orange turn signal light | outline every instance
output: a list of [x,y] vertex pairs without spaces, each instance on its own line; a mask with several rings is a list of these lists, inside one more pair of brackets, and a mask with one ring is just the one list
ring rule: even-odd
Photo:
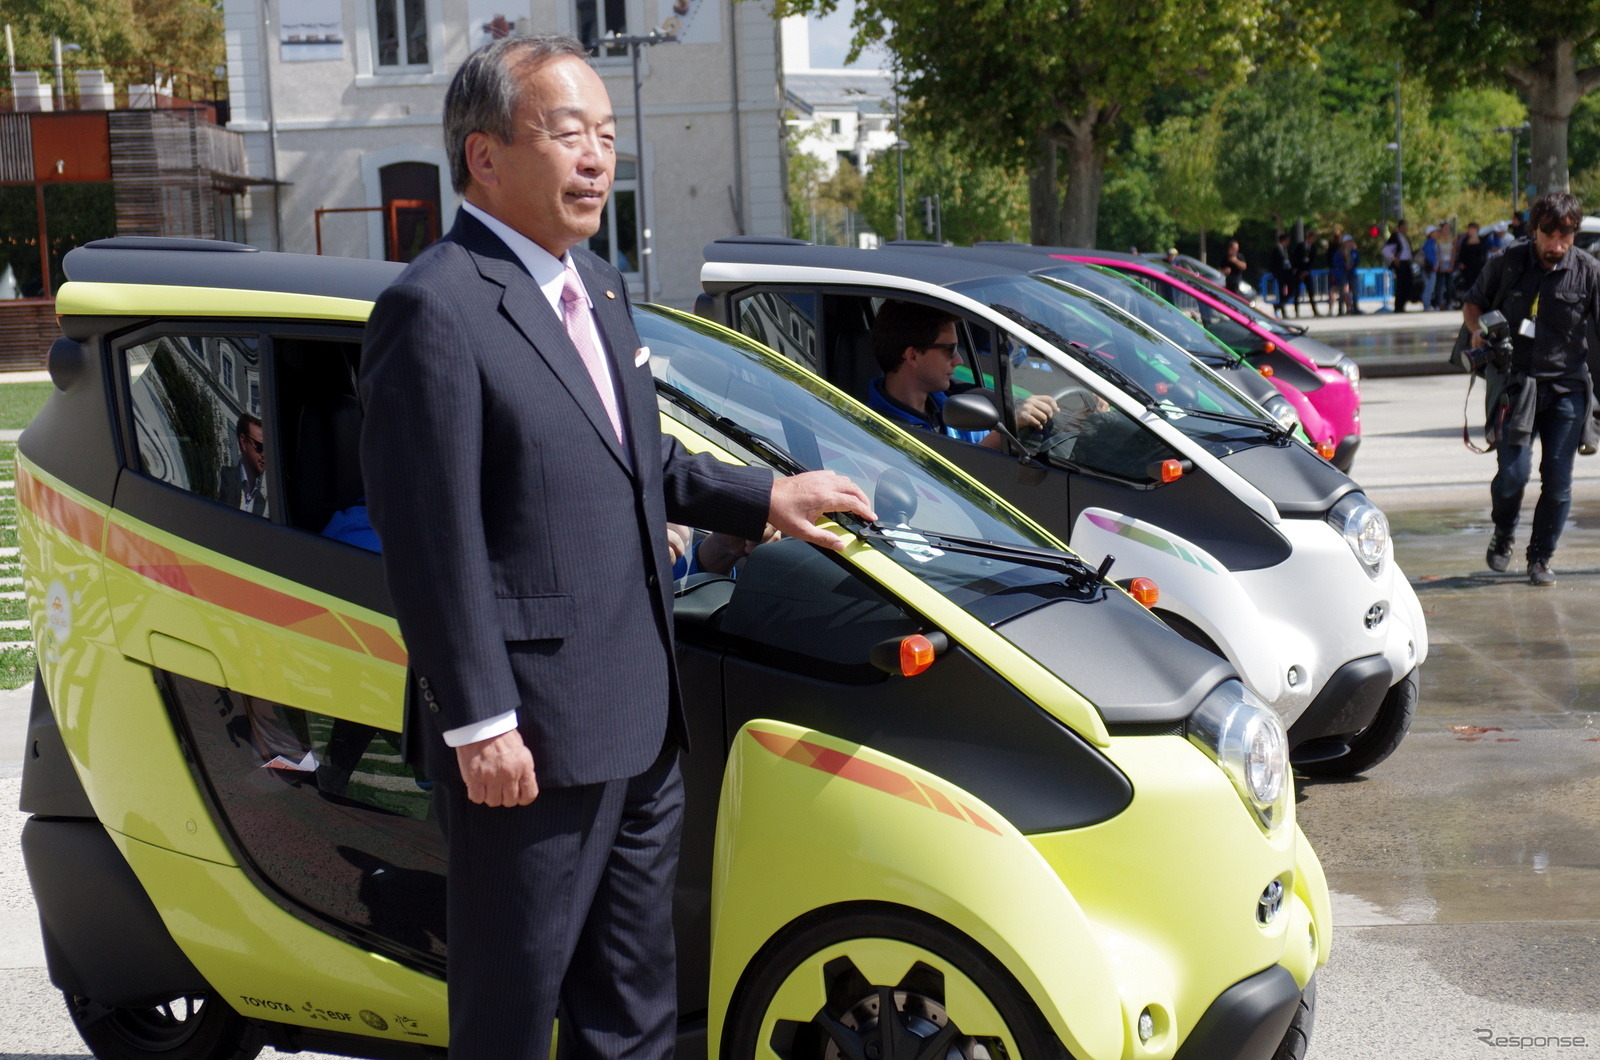
[[900,642],[899,654],[900,660],[900,671],[903,676],[916,676],[931,667],[936,657],[935,647],[927,637],[921,634],[914,634],[903,638]]
[[1185,469],[1182,461],[1170,458],[1162,461],[1160,468],[1160,478],[1163,483],[1169,483],[1175,481],[1183,476]]
[[1160,595],[1158,586],[1152,579],[1145,577],[1137,577],[1128,582],[1127,591],[1136,601],[1147,608],[1152,608],[1159,601]]
[[1267,378],[1271,378],[1274,374],[1272,367],[1268,365],[1261,365],[1258,370],[1260,375]]
[[1274,342],[1268,342],[1264,343],[1263,350],[1264,354],[1270,354],[1275,352],[1277,348]]
[[1331,461],[1335,454],[1336,450],[1334,445],[1330,442],[1325,441],[1317,443],[1316,447],[1316,452],[1325,460]]

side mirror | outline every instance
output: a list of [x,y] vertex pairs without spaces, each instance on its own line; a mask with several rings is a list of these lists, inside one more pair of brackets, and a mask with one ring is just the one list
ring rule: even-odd
[[985,431],[997,429],[1001,422],[999,409],[988,394],[980,390],[973,390],[952,395],[946,400],[942,408],[943,421],[950,427],[964,431]]
[[891,467],[884,470],[876,483],[873,494],[873,508],[882,523],[889,525],[909,524],[917,509],[918,501],[913,481],[901,469]]

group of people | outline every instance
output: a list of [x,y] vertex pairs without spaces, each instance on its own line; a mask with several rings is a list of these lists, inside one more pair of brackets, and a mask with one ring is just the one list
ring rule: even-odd
[[[1382,253],[1384,264],[1394,275],[1394,312],[1405,312],[1411,303],[1419,302],[1424,309],[1443,310],[1462,305],[1466,293],[1472,289],[1488,258],[1501,244],[1498,234],[1485,238],[1477,222],[1469,222],[1459,237],[1453,234],[1447,222],[1426,226],[1421,247],[1413,245],[1406,220],[1397,221],[1384,245]],[[1512,227],[1507,243],[1522,236],[1520,218]]]

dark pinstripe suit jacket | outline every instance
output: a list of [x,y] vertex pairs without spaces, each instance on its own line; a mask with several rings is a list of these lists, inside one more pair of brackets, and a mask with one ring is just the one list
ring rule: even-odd
[[660,433],[651,372],[634,361],[639,346],[622,279],[613,267],[581,248],[571,251],[591,298],[616,378],[630,444],[624,453],[565,327],[510,249],[478,220],[462,212],[449,235],[423,252],[377,301],[366,334],[359,380],[364,411],[361,450],[369,513],[384,547],[385,572],[411,660],[414,694],[441,732],[516,709],[542,785],[560,787],[637,775],[656,758],[670,722],[683,733],[672,648],[670,566],[665,546],[665,518],[758,538],[768,509],[771,474],[691,455]]

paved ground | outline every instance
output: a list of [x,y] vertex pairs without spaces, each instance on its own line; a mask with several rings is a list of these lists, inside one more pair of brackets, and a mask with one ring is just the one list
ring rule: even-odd
[[[1317,1060],[1447,1060],[1496,1055],[1484,1038],[1516,1039],[1525,1056],[1600,1057],[1600,458],[1579,460],[1578,504],[1556,565],[1561,580],[1554,589],[1535,590],[1509,575],[1487,574],[1481,561],[1487,535],[1481,509],[1492,458],[1466,453],[1458,440],[1464,377],[1371,380],[1364,386],[1366,439],[1354,474],[1391,514],[1400,559],[1428,610],[1433,645],[1416,729],[1395,757],[1361,781],[1301,783],[1300,820],[1323,859],[1337,903],[1333,962],[1321,974],[1318,1019],[1310,1055]],[[0,1058],[87,1057],[48,984],[16,843],[22,815],[0,810]],[[16,805],[25,695],[0,695],[0,806]],[[1584,1040],[1584,1045],[1550,1045],[1552,1036]]]

